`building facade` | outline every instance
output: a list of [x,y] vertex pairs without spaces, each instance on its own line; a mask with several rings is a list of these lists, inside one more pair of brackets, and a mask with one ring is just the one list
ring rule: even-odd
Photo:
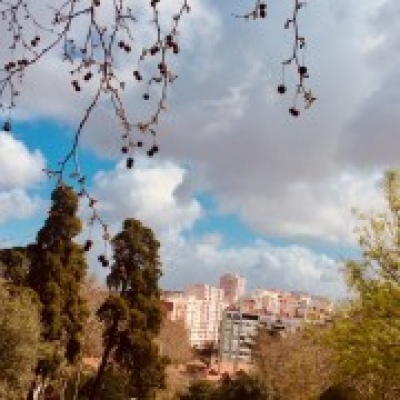
[[210,343],[218,343],[219,333],[219,324],[222,317],[222,313],[226,306],[223,291],[219,288],[208,285],[200,284],[188,286],[184,292],[164,292],[163,299],[169,306],[169,318],[176,321],[178,320],[182,321],[188,332],[190,345],[194,347],[201,348]]
[[243,277],[241,277],[237,274],[225,274],[220,277],[220,281],[219,285],[220,289],[222,289],[224,293],[224,300],[228,305],[232,305],[238,302],[240,298],[244,296],[245,291],[246,281]]
[[185,323],[189,330],[189,339],[192,346],[200,348],[204,347],[207,343],[217,343],[219,336],[219,325],[223,311],[226,305],[223,299],[223,293],[221,289],[212,286],[200,284],[188,286],[185,291],[187,298],[187,309]]
[[225,311],[221,320],[220,328],[219,349],[219,358],[220,362],[251,363],[251,350],[250,346],[256,336],[259,323],[259,315],[255,314],[245,313],[235,310],[228,310]]
[[219,349],[219,358],[220,362],[230,362],[236,365],[247,363],[252,363],[252,346],[258,333],[259,329],[267,329],[271,331],[278,332],[281,336],[289,332],[294,332],[300,328],[303,321],[299,319],[291,318],[282,319],[278,317],[270,315],[265,315],[257,313],[242,312],[237,309],[227,309],[223,314],[220,326]]
[[219,287],[203,284],[190,285],[183,291],[174,291],[164,292],[162,298],[164,302],[167,317],[174,321],[182,321],[187,330],[191,346],[201,348],[210,343],[219,344],[220,348],[220,355],[225,359],[249,362],[250,350],[245,344],[254,333],[254,331],[261,323],[270,325],[282,323],[286,329],[297,329],[304,321],[308,322],[319,323],[329,320],[332,309],[332,303],[324,297],[313,296],[303,292],[293,292],[274,289],[257,289],[245,297],[245,279],[236,274],[225,274],[220,277]]

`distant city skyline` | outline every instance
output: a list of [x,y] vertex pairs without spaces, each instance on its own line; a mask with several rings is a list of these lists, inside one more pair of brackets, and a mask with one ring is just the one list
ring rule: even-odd
[[[265,320],[278,322],[287,328],[296,330],[301,327],[303,323],[325,323],[330,317],[333,310],[334,304],[331,300],[325,297],[315,296],[302,292],[290,292],[283,290],[262,288],[245,294],[244,290],[245,284],[245,279],[237,274],[226,273],[220,276],[219,285],[215,286],[193,282],[180,290],[176,291],[163,291],[161,297],[165,307],[167,319],[182,322],[188,333],[188,338],[191,346],[201,348],[212,343],[217,344],[225,331],[225,322],[231,333],[224,338],[228,339],[226,351],[230,354],[233,341],[238,340],[240,334],[234,326],[234,321],[228,315],[231,311],[241,316],[245,315],[249,320],[256,321],[256,325],[251,322],[251,333],[256,327],[258,321]],[[249,361],[246,350],[244,357]]]

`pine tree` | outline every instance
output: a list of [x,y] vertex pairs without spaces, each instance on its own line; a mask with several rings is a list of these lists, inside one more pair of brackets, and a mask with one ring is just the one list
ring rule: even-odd
[[[36,242],[31,248],[31,264],[28,279],[30,286],[38,293],[42,306],[41,315],[43,327],[43,338],[46,342],[57,343],[61,346],[63,355],[69,363],[75,362],[80,353],[83,328],[87,314],[85,303],[80,295],[80,289],[86,273],[87,267],[83,250],[80,245],[76,244],[73,240],[81,231],[81,222],[76,215],[78,208],[78,197],[71,188],[63,184],[59,184],[52,193],[52,202],[48,217],[43,227],[38,233]],[[49,363],[44,360],[43,366]]]
[[158,282],[161,275],[161,265],[158,252],[160,246],[151,229],[143,226],[140,221],[128,219],[124,221],[122,232],[116,235],[112,242],[114,254],[114,262],[107,280],[111,292],[110,296],[99,310],[99,315],[106,325],[104,353],[97,380],[92,393],[92,399],[96,398],[100,378],[106,367],[108,356],[113,352],[113,360],[129,377],[132,395],[142,400],[153,399],[157,389],[164,387],[164,370],[166,363],[166,359],[160,356],[158,347],[155,340],[159,333],[161,324],[161,310],[160,293]]

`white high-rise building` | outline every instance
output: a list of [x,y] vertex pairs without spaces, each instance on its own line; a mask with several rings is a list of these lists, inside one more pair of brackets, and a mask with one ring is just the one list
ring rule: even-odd
[[209,342],[217,343],[219,336],[219,323],[222,317],[222,311],[226,308],[226,304],[223,299],[223,290],[209,285],[198,284],[189,286],[184,290],[187,297],[187,306],[185,324],[189,331],[189,340],[192,346],[200,348]]
[[217,344],[219,336],[219,324],[222,317],[222,312],[227,306],[223,298],[224,295],[222,290],[216,287],[202,284],[188,286],[184,292],[165,292],[163,296],[163,300],[170,305],[169,315],[172,320],[182,320],[188,332],[190,344],[199,348],[203,347],[208,343],[212,342]]
[[237,303],[240,298],[244,296],[246,282],[245,278],[241,277],[237,274],[232,274],[228,273],[221,276],[220,281],[219,287],[223,290],[224,294],[224,299],[227,304],[230,305]]

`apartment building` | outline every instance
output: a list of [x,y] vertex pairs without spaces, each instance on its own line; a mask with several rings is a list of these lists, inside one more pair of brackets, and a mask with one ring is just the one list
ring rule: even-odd
[[188,331],[189,339],[191,346],[201,348],[209,342],[217,343],[219,335],[219,325],[222,315],[223,310],[227,307],[222,289],[208,285],[200,284],[188,286],[184,292],[165,292],[163,295],[163,300],[168,303],[172,309],[169,313],[169,318],[173,320],[179,320],[183,321],[185,326]]
[[[303,292],[292,292],[275,289],[259,289],[254,291],[248,296],[244,297],[245,280],[236,274],[227,274],[220,276],[219,287],[203,284],[190,285],[183,291],[172,291],[164,292],[162,297],[164,301],[167,317],[174,321],[182,321],[187,329],[191,345],[200,348],[211,342],[218,343],[220,333],[226,335],[222,342],[227,349],[222,351],[224,355],[228,350],[229,357],[238,357],[247,360],[249,353],[248,348],[241,346],[242,340],[246,341],[260,321],[271,324],[282,323],[286,330],[294,329],[301,325],[304,321],[317,323],[329,320],[332,309],[332,303],[324,297],[312,296]],[[224,319],[222,329],[220,325],[224,314]],[[238,325],[240,321],[240,333],[238,333]],[[227,337],[227,331],[231,333]],[[227,313],[223,314],[227,308]]]
[[228,309],[224,312],[220,326],[219,353],[219,358],[221,362],[251,363],[251,350],[250,346],[257,332],[259,325],[259,314],[244,313],[237,310]]
[[191,345],[200,348],[209,342],[217,343],[219,335],[219,325],[223,311],[226,307],[224,300],[224,292],[220,289],[212,286],[200,284],[188,286],[185,291],[188,300],[187,305],[186,319],[185,322],[187,327],[189,327],[189,338]]
[[273,289],[269,290],[259,289],[252,292],[249,297],[254,300],[254,311],[267,315],[273,315],[282,318],[297,318],[309,321],[314,320],[318,320],[326,318],[331,314],[332,308],[332,302],[327,298],[319,296],[313,296],[303,292],[292,292]]
[[259,329],[266,329],[275,331],[282,335],[300,329],[302,321],[294,318],[286,318],[282,319],[276,316],[245,312],[230,308],[224,311],[220,326],[219,351],[219,358],[220,362],[230,362],[235,364],[252,363],[252,345]]
[[224,294],[224,301],[229,305],[237,303],[239,299],[243,297],[245,292],[246,280],[242,277],[237,274],[232,274],[228,273],[221,276],[220,278],[219,287],[223,290]]

